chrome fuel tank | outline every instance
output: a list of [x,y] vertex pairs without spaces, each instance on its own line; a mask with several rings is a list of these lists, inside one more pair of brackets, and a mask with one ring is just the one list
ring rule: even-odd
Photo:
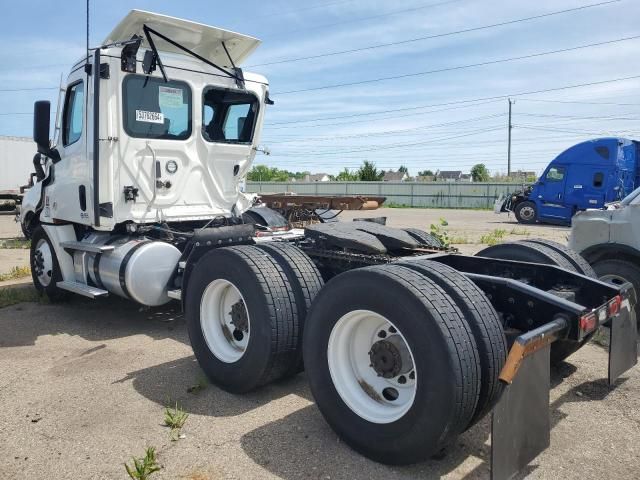
[[130,299],[147,306],[156,306],[166,304],[170,299],[167,294],[167,285],[181,255],[179,250],[174,246],[168,243],[145,238],[102,236],[90,243],[114,246],[114,250],[108,252],[93,254],[88,263],[88,270],[91,281],[97,286],[117,295]]

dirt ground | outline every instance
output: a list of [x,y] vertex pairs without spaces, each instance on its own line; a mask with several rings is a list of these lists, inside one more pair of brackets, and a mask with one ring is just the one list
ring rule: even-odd
[[[324,421],[313,403],[304,374],[243,396],[229,394],[207,383],[191,352],[183,318],[174,304],[152,310],[112,297],[93,302],[78,297],[64,304],[24,303],[0,308],[0,478],[109,479],[128,478],[122,463],[142,454],[147,446],[156,446],[162,469],[150,478],[205,480],[222,478],[342,479],[424,479],[431,478],[464,479],[489,478],[489,423],[487,418],[460,437],[443,458],[407,467],[386,467],[363,458],[342,443]],[[551,447],[536,459],[522,477],[537,479],[637,479],[640,465],[640,368],[636,367],[621,378],[615,388],[607,387],[607,354],[601,347],[589,344],[552,373],[551,409]],[[563,241],[569,229],[544,226],[522,227],[505,217],[478,211],[384,209],[358,216],[389,216],[389,225],[427,227],[443,216],[449,223],[449,234],[468,239],[459,247],[468,252],[480,250],[479,238],[497,229],[507,230],[505,238],[543,237]],[[179,441],[171,441],[163,420],[164,407],[177,403],[189,414]],[[8,217],[0,217],[0,237],[11,238],[19,233]],[[16,251],[0,250],[0,272],[5,271],[7,262],[15,258]]]

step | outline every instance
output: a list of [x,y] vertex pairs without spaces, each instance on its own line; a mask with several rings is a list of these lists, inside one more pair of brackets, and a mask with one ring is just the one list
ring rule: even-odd
[[94,298],[108,295],[108,291],[99,288],[76,282],[66,281],[57,282],[57,287],[62,289],[91,298]]
[[113,251],[116,248],[112,245],[101,245],[91,244],[86,242],[70,241],[62,242],[61,245],[64,249],[69,249],[73,250],[89,252],[94,253],[104,253]]
[[181,289],[177,289],[175,290],[169,290],[167,293],[168,296],[173,299],[177,300],[181,300],[182,294]]

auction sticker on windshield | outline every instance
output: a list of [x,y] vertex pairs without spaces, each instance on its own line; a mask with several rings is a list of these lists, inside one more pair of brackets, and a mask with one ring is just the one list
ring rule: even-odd
[[163,113],[159,112],[146,111],[142,110],[136,110],[136,121],[140,122],[155,123],[161,124],[164,123],[164,117]]
[[159,103],[160,107],[179,108],[183,106],[183,90],[179,88],[167,87],[163,86],[159,86]]

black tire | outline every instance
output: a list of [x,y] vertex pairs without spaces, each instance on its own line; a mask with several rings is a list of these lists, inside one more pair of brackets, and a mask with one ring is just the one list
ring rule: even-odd
[[478,256],[500,259],[505,259],[553,265],[572,271],[577,272],[577,268],[563,255],[547,246],[525,241],[519,241],[517,242],[510,242],[499,244],[485,248],[475,255]]
[[433,261],[421,260],[401,262],[402,265],[417,271],[429,278],[441,287],[454,301],[463,313],[473,332],[477,345],[479,354],[481,374],[481,383],[478,404],[468,427],[472,426],[490,412],[499,399],[503,389],[503,385],[499,379],[499,375],[505,363],[508,347],[503,327],[498,314],[482,290],[474,283],[458,271],[447,265]]
[[[525,241],[501,244],[489,247],[477,253],[476,256],[480,256],[499,259],[517,260],[521,261],[546,264],[555,265],[570,271],[581,273],[565,256],[547,246]],[[551,365],[557,365],[583,346],[590,340],[593,335],[593,333],[585,338],[582,342],[577,342],[562,340],[555,341],[551,346],[550,355]]]
[[564,245],[554,241],[543,239],[528,239],[523,242],[539,244],[545,246],[553,250],[562,255],[575,267],[578,272],[583,274],[592,278],[597,278],[596,273],[590,264],[580,254]]
[[[309,313],[304,336],[303,351],[307,376],[317,405],[327,421],[346,443],[359,452],[376,461],[391,464],[407,464],[421,461],[435,454],[452,441],[466,428],[474,414],[480,388],[478,352],[474,336],[454,300],[432,281],[420,273],[400,265],[385,265],[355,269],[341,274],[327,283],[315,300]],[[367,420],[353,411],[345,402],[336,389],[328,365],[328,347],[331,334],[336,323],[346,314],[358,310],[368,310],[383,316],[397,326],[413,355],[416,377],[415,398],[406,412],[400,417],[388,423],[378,423]]]
[[[535,203],[530,201],[522,201],[515,206],[514,213],[516,218],[520,223],[527,224],[535,224],[537,221],[537,209]],[[531,215],[527,214],[530,211],[534,212]]]
[[443,248],[444,246],[440,240],[437,237],[430,233],[419,229],[413,228],[404,228],[403,230],[409,234],[413,238],[421,244],[427,246],[437,248]]
[[322,276],[310,257],[299,248],[293,245],[279,242],[270,242],[257,245],[258,247],[271,255],[284,271],[294,292],[298,317],[298,331],[297,358],[290,373],[295,374],[304,370],[302,354],[302,340],[306,315],[313,301],[324,285]]
[[[57,287],[57,283],[63,280],[56,253],[50,240],[46,232],[41,225],[34,229],[31,240],[30,255],[30,265],[32,278],[35,289],[42,295],[46,295],[50,301],[55,302],[61,301],[69,297],[68,292]],[[38,246],[45,243],[48,245],[51,257],[52,268],[43,270],[43,264],[38,253]],[[48,278],[48,283],[41,281],[38,274],[40,272]]]
[[[637,300],[640,300],[640,266],[632,261],[621,259],[601,259],[592,264],[597,277],[614,284],[620,286],[623,280],[632,284],[634,288]],[[634,306],[637,321],[640,327],[640,317],[637,315],[638,311],[637,306]],[[606,276],[613,276],[609,279],[601,278]]]
[[[185,315],[190,341],[195,355],[200,365],[213,383],[232,393],[246,392],[281,378],[291,371],[296,359],[299,331],[296,302],[293,289],[284,271],[272,256],[254,246],[238,246],[215,249],[203,256],[196,264],[189,278],[185,302]],[[219,359],[207,345],[201,324],[200,313],[201,300],[207,286],[217,279],[223,279],[232,283],[240,292],[244,300],[249,319],[250,336],[245,352],[237,361],[225,362]]]

